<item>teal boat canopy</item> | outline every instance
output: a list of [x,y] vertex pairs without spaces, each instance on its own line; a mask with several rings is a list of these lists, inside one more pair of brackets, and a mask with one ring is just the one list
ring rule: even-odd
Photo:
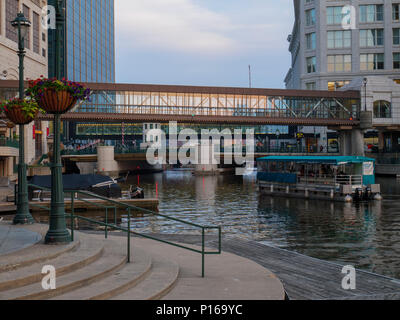
[[336,165],[341,165],[345,164],[358,163],[358,164],[367,162],[371,162],[375,163],[375,159],[359,156],[268,156],[266,157],[258,158],[256,162],[269,162],[273,161],[280,162],[285,162],[308,163],[316,163]]

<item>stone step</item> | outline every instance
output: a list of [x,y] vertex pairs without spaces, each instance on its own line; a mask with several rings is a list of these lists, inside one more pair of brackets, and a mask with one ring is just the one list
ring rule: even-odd
[[4,255],[0,255],[0,274],[6,272],[27,266],[37,263],[47,261],[58,257],[76,248],[79,244],[79,240],[69,244],[65,245],[53,246],[45,245],[43,239],[40,242],[30,247]]
[[99,259],[88,265],[73,272],[61,276],[57,276],[56,281],[56,290],[44,290],[41,284],[41,280],[35,283],[15,289],[11,289],[7,291],[0,292],[0,300],[29,300],[48,299],[82,287],[87,286],[114,273],[125,265],[127,260],[126,255],[126,248],[119,246],[111,240],[104,241],[104,248],[103,253]]
[[152,269],[150,274],[142,281],[131,289],[123,293],[112,298],[112,300],[154,300],[162,298],[165,295],[174,287],[178,279],[179,271],[179,267],[176,263],[152,254]]
[[133,260],[131,263],[127,263],[122,269],[114,273],[110,276],[104,279],[84,287],[53,298],[51,300],[102,300],[109,299],[115,296],[123,293],[130,289],[145,279],[151,271],[152,267],[152,258],[142,250],[136,247],[133,251]]
[[[51,265],[55,267],[57,276],[59,276],[72,272],[89,264],[92,263],[101,257],[104,246],[98,240],[84,234],[80,234],[80,245],[75,246],[73,250],[68,251],[57,257],[52,259],[43,259],[39,262],[30,265],[6,272],[0,273],[0,292],[3,291],[28,285],[42,280],[44,276],[41,272],[44,265]],[[50,247],[47,245],[46,250]]]

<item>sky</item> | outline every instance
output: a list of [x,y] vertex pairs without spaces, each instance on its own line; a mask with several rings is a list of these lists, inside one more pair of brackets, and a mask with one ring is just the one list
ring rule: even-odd
[[122,83],[215,86],[249,87],[249,64],[251,68],[251,80],[253,88],[284,88],[284,78],[290,67],[290,55],[288,48],[287,36],[292,32],[294,19],[293,0],[115,0],[116,40],[116,82]]

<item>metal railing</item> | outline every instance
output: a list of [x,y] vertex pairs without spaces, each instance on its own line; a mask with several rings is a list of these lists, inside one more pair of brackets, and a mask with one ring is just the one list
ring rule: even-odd
[[0,141],[0,147],[8,147],[19,148],[19,141],[17,140],[12,139],[8,138],[1,138]]
[[347,185],[356,186],[363,185],[363,179],[362,175],[337,175],[339,176],[335,176],[335,184],[338,185]]
[[334,186],[347,185],[356,186],[363,185],[363,179],[362,175],[346,175],[328,176],[322,175],[320,176],[317,175],[313,176],[299,176],[298,179],[298,183],[309,184],[321,185]]
[[[187,250],[197,253],[202,254],[202,277],[205,277],[205,255],[214,255],[222,253],[222,231],[221,226],[204,226],[176,218],[165,215],[143,208],[138,207],[115,200],[100,196],[96,194],[89,192],[77,190],[64,190],[65,194],[70,194],[71,203],[70,205],[71,213],[66,217],[70,219],[71,237],[71,241],[74,241],[74,219],[79,219],[105,227],[105,238],[108,238],[108,228],[122,231],[127,233],[127,261],[130,262],[130,242],[131,234],[146,238]],[[188,246],[157,238],[156,237],[132,231],[131,224],[132,210],[139,211],[143,213],[163,218],[201,229],[201,237],[202,239],[201,250],[196,249]],[[75,209],[74,205],[76,200],[85,202],[105,209],[105,222],[98,221],[93,219],[81,216],[75,214]],[[206,251],[205,244],[205,236],[206,230],[214,230],[218,230],[218,251]],[[127,228],[117,225],[117,207],[122,207],[127,211],[128,217],[127,221],[128,225]],[[104,201],[112,204],[113,206],[107,206],[99,204],[86,198],[84,199],[78,197],[78,195],[82,195],[88,197]],[[108,223],[108,209],[114,209],[114,224]],[[31,184],[27,186],[40,190],[50,191],[51,189]],[[38,204],[30,202],[30,205],[38,207],[42,209],[50,211],[50,208],[42,206]],[[15,199],[17,199],[17,191],[15,188]]]

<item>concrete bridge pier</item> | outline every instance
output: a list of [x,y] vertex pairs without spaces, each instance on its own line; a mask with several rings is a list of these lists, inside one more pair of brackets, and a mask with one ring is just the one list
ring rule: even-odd
[[195,165],[195,174],[198,175],[215,175],[219,173],[218,166],[218,162],[216,158],[215,149],[216,144],[211,144],[203,145],[201,144],[197,146],[198,150],[198,164]]
[[363,131],[359,128],[354,128],[350,130],[339,130],[340,150],[340,154],[344,156],[365,156],[364,145],[364,135]]
[[97,149],[97,170],[99,174],[101,174],[113,177],[118,177],[119,175],[119,167],[117,161],[115,161],[114,154],[114,146],[98,146]]

